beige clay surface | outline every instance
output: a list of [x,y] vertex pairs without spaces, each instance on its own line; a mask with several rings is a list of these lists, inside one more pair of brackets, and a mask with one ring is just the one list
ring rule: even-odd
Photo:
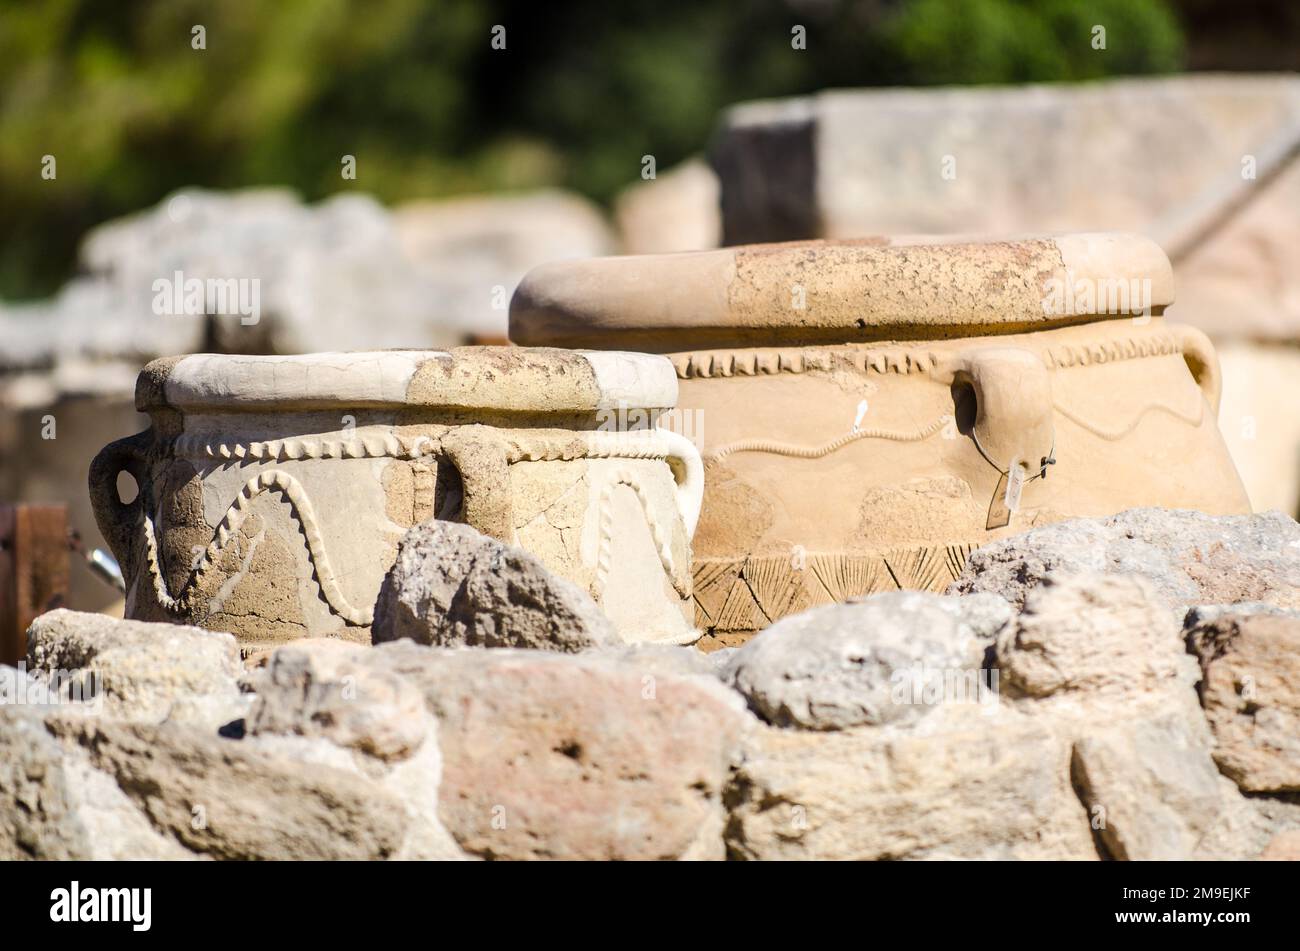
[[528,275],[512,303],[511,332],[515,341],[649,349],[669,355],[682,387],[677,412],[698,434],[705,463],[705,497],[692,560],[697,623],[708,632],[702,647],[737,643],[778,618],[820,603],[896,588],[943,589],[959,574],[972,548],[1041,523],[1153,505],[1223,514],[1249,512],[1249,503],[1216,424],[1221,379],[1213,347],[1199,330],[1167,323],[1162,312],[1174,297],[1170,265],[1156,244],[1139,236],[1092,234],[1014,239],[911,239],[753,246],[712,252],[548,264]]

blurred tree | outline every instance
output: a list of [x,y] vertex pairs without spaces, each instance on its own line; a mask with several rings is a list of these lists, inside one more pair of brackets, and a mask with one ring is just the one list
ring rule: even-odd
[[[1181,65],[1182,35],[1164,0],[663,0],[643,5],[584,0],[559,5],[511,0],[223,0],[216,4],[194,1],[0,0],[0,298],[47,294],[68,276],[83,231],[101,221],[156,202],[180,186],[236,187],[286,183],[313,200],[344,189],[361,189],[385,200],[562,184],[602,201],[639,174],[646,153],[663,169],[702,149],[722,106],[741,100],[803,93],[830,86],[1063,80],[1176,70]],[[339,176],[344,154],[357,157],[356,181]],[[1107,50],[1091,47],[1093,25],[1107,27]],[[791,28],[806,27],[807,49],[792,49]],[[56,157],[57,179],[41,178],[43,156]],[[505,49],[490,45],[495,24],[506,27]],[[203,25],[205,49],[192,47],[194,26]]]

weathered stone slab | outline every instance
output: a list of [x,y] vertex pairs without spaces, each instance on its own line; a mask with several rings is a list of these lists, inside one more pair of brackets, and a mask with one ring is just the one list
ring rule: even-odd
[[664,674],[657,666],[588,655],[573,657],[533,651],[431,651],[406,642],[378,647],[375,661],[416,681],[438,720],[443,769],[438,815],[465,852],[486,858],[621,859],[722,858],[723,790],[741,738],[751,722],[740,699],[710,676]]
[[1007,713],[988,718],[968,707],[940,728],[924,731],[869,728],[827,733],[765,729],[755,737],[728,793],[732,806],[726,839],[730,857],[746,859],[1087,859],[1096,857],[1084,809],[1069,783],[1070,743],[1045,725]]
[[87,696],[101,688],[107,714],[119,718],[160,722],[170,716],[216,726],[242,716],[248,705],[237,684],[243,670],[236,641],[231,635],[188,626],[117,620],[106,616],[58,609],[39,616],[27,631],[29,668],[36,676],[47,678],[56,671],[83,671],[78,685]]

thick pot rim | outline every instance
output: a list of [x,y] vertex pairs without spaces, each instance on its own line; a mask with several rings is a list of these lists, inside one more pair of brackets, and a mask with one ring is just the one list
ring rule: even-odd
[[608,408],[668,410],[677,404],[677,376],[671,363],[664,357],[640,353],[487,346],[431,350],[386,350],[277,355],[194,354],[155,360],[145,367],[137,380],[136,407],[141,412],[169,409],[190,413],[237,412],[282,412],[341,409],[399,410],[410,408],[519,413],[539,415],[589,413]]

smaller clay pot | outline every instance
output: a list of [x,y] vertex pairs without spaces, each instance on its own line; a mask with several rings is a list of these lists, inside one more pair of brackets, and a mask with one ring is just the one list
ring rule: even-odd
[[[235,633],[250,650],[308,634],[368,641],[375,600],[405,529],[430,518],[463,520],[487,534],[521,546],[592,594],[628,640],[685,643],[693,640],[689,546],[703,489],[700,455],[689,441],[654,425],[676,400],[677,384],[671,364],[661,356],[484,346],[452,350],[339,353],[285,357],[197,355],[154,361],[139,375],[136,406],[152,418],[150,430],[106,446],[90,467],[90,490],[97,521],[127,577],[127,617],[184,622]],[[134,478],[139,492],[129,503],[119,498],[116,479],[123,471]]]

